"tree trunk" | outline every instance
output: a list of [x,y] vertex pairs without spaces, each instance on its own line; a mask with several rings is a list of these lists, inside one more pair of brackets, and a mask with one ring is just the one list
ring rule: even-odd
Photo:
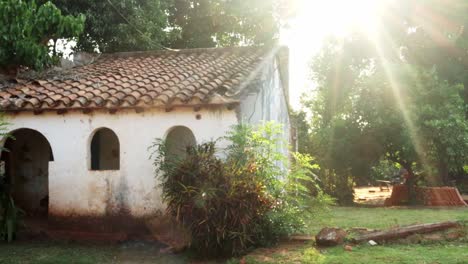
[[[468,77],[465,76],[463,81],[464,87],[463,95],[465,104],[465,119],[468,120]],[[468,38],[468,20],[465,20],[465,22],[462,29],[463,30],[460,36],[458,37],[462,40],[467,40]],[[461,59],[462,66],[463,65],[467,65],[468,61],[468,54],[464,51],[464,55]],[[465,44],[461,44],[466,48],[466,42],[463,41]]]
[[468,120],[468,106],[467,108],[468,104],[468,78],[465,77],[465,80],[463,84],[464,84],[464,94],[463,94],[465,106],[465,119]]
[[438,170],[439,178],[443,185],[448,186],[450,185],[449,172],[449,170],[446,162],[443,161],[439,161],[438,166]]
[[416,205],[417,201],[416,200],[416,193],[415,189],[416,181],[414,172],[411,167],[410,165],[405,164],[404,168],[406,169],[408,173],[408,177],[406,179],[405,183],[407,187],[408,191],[408,204],[411,205]]
[[57,39],[53,38],[55,39],[51,39],[53,40],[53,55],[54,57],[57,56]]
[[404,238],[411,235],[416,234],[428,233],[437,231],[444,230],[451,228],[459,227],[459,223],[451,221],[443,222],[428,224],[422,224],[414,225],[398,228],[391,229],[386,231],[379,231],[370,233],[353,239],[353,242],[359,243],[364,242],[371,240],[378,241],[386,241],[388,240]]

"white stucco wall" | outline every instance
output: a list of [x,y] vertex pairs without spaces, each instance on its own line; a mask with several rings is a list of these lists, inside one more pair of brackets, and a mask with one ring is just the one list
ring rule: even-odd
[[[287,101],[280,76],[279,66],[275,59],[273,63],[269,63],[263,73],[261,84],[250,92],[246,97],[242,99],[240,106],[240,119],[247,123],[258,124],[264,121],[275,121],[275,122],[283,125],[285,140],[290,141],[290,123],[288,106]],[[286,148],[281,149],[285,154],[288,153],[288,149]]]
[[[139,114],[132,110],[123,110],[113,114],[102,112],[95,112],[88,114],[76,111],[60,115],[54,112],[48,112],[38,115],[26,112],[7,116],[10,131],[21,128],[28,128],[36,130],[44,135],[50,143],[55,160],[49,163],[49,214],[66,216],[71,215],[98,216],[115,213],[121,210],[127,210],[134,216],[142,216],[151,215],[164,207],[162,202],[153,171],[152,161],[148,159],[150,154],[148,148],[156,138],[163,138],[173,126],[185,126],[191,129],[198,143],[224,136],[226,131],[237,122],[236,112],[225,109],[212,110],[207,109],[196,112],[188,109],[176,109],[170,112],[153,109]],[[94,131],[102,127],[106,127],[112,129],[118,137],[120,144],[120,171],[90,171],[90,142]],[[201,120],[196,119],[197,114],[201,114]]]

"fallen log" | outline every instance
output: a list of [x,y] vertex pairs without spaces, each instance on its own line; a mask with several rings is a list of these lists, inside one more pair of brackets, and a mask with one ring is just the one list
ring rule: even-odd
[[366,234],[352,239],[354,243],[366,242],[370,240],[379,241],[384,241],[403,238],[414,234],[418,234],[429,233],[444,230],[451,228],[459,227],[459,223],[452,221],[446,221],[448,222],[443,222],[427,224],[420,224],[407,226],[398,228],[394,228],[389,230],[383,231],[378,231]]

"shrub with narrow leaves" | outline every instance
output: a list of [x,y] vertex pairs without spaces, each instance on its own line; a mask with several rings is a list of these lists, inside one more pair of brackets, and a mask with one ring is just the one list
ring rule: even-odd
[[255,131],[251,126],[239,125],[226,136],[231,143],[226,150],[227,157],[221,159],[215,155],[216,142],[209,142],[195,146],[187,146],[185,157],[171,157],[163,140],[157,140],[153,146],[154,153],[153,157],[157,176],[161,181],[163,198],[167,205],[167,212],[191,231],[192,239],[191,248],[204,257],[239,255],[256,246],[273,243],[284,236],[304,230],[306,226],[305,219],[310,217],[331,200],[318,189],[314,189],[314,196],[305,183],[316,186],[310,174],[310,157],[297,154],[292,161],[290,172],[286,168],[287,158],[278,151],[281,139],[281,127],[269,122]]
[[[254,244],[256,240],[255,235],[264,214],[272,207],[273,200],[267,193],[264,185],[255,179],[255,168],[239,167],[232,163],[225,162],[215,156],[215,142],[211,142],[188,148],[186,158],[179,160],[165,156],[161,169],[165,168],[162,174],[163,197],[167,204],[168,212],[189,229],[192,236],[192,248],[202,255],[229,255],[241,252]],[[164,149],[165,145],[159,144],[160,149]]]

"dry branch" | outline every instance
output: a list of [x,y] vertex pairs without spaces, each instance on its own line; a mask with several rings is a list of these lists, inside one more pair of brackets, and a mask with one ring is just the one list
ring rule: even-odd
[[357,243],[364,242],[371,240],[378,241],[384,241],[388,240],[404,238],[411,235],[416,234],[430,233],[432,232],[444,230],[451,228],[459,227],[459,223],[451,221],[446,221],[448,222],[443,222],[427,224],[421,224],[408,226],[397,228],[392,229],[384,231],[380,231],[369,233],[353,239],[353,241]]

